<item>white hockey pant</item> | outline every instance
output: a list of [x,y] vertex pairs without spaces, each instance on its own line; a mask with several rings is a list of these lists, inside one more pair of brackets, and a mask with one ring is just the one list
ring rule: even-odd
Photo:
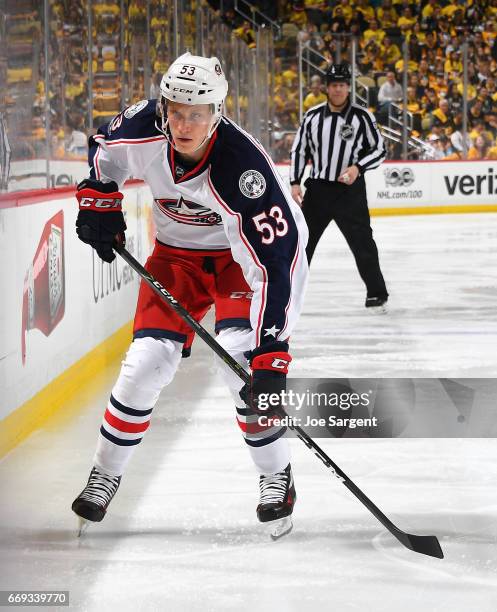
[[[136,446],[140,443],[149,426],[152,412],[162,389],[172,381],[181,360],[182,343],[170,340],[146,337],[133,340],[122,364],[121,370],[110,397],[100,430],[94,461],[94,465],[104,473],[119,476],[123,474]],[[264,474],[282,471],[290,461],[288,442],[282,435],[284,428],[277,427],[262,429],[257,424],[257,417],[246,408],[239,395],[243,382],[219,359],[220,369],[235,401],[238,422],[258,472]],[[232,357],[246,368],[247,364],[243,352],[250,349],[251,330],[239,328],[227,328],[220,332],[217,339]]]

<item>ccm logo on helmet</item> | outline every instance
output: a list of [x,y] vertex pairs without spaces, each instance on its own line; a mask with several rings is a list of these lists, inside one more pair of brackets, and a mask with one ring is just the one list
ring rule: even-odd
[[172,87],[173,91],[176,91],[181,93],[185,93],[192,94],[193,92],[193,90],[185,89],[184,88]]
[[99,198],[83,197],[79,203],[80,207],[90,208],[105,209],[117,208],[120,209],[122,200],[119,198]]

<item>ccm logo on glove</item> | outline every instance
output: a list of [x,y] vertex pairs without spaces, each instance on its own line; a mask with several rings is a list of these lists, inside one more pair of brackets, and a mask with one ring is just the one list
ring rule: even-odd
[[122,206],[122,197],[110,198],[97,198],[89,196],[79,193],[78,196],[79,204],[80,208],[98,210],[121,210]]
[[275,358],[271,364],[272,368],[280,369],[283,370],[288,371],[288,367],[290,362],[287,360],[279,358]]
[[110,263],[116,258],[112,248],[116,242],[124,245],[126,225],[122,209],[123,194],[118,190],[118,185],[113,181],[106,183],[90,178],[82,181],[77,188],[76,197],[79,203],[79,210],[76,225],[77,235],[81,241],[92,246],[103,261]]
[[289,365],[292,360],[291,356],[285,351],[274,351],[271,352],[260,354],[253,357],[250,364],[253,371],[254,370],[275,371],[279,373],[287,374]]

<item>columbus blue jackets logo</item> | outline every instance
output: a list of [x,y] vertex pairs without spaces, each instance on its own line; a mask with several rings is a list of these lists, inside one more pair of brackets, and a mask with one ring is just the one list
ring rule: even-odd
[[128,119],[130,119],[148,105],[148,100],[145,99],[138,102],[127,108],[124,112],[124,116]]
[[350,140],[354,135],[354,129],[351,125],[345,124],[341,126],[339,133],[340,137],[344,140]]
[[242,174],[239,180],[239,187],[243,195],[244,195],[248,198],[258,198],[263,195],[266,189],[266,182],[264,176],[259,172],[255,170],[248,170]]
[[162,199],[156,198],[155,203],[162,212],[173,220],[179,223],[190,225],[213,226],[222,224],[221,216],[208,208],[187,200],[180,196],[180,200],[172,199]]

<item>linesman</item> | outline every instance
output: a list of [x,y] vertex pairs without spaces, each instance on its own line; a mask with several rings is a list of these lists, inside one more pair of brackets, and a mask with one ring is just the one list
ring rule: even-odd
[[[326,73],[327,101],[312,108],[306,113],[297,133],[292,147],[290,177],[293,197],[302,208],[309,230],[309,241],[307,247],[307,256],[310,263],[319,239],[328,225],[333,219],[344,236],[354,256],[359,273],[366,286],[367,292],[365,306],[383,311],[388,298],[388,293],[380,268],[377,248],[373,238],[367,201],[364,173],[379,166],[386,156],[385,147],[373,114],[366,109],[350,102],[350,88],[351,74],[348,64],[331,64]],[[310,177],[305,181],[306,191],[303,199],[300,184],[307,161],[312,163]]]

